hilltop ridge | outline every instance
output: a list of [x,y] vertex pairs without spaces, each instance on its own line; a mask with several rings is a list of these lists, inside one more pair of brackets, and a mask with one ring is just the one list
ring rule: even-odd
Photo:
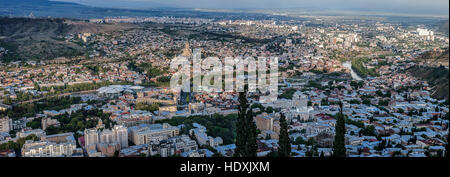
[[78,43],[65,40],[64,37],[68,35],[73,35],[81,33],[96,33],[116,30],[120,30],[133,27],[133,25],[126,26],[120,25],[95,24],[82,21],[76,21],[59,18],[12,18],[0,17],[0,47],[7,49],[8,53],[4,55],[0,56],[0,61],[33,60],[46,60],[61,57],[70,57],[83,55],[85,51],[83,47]]

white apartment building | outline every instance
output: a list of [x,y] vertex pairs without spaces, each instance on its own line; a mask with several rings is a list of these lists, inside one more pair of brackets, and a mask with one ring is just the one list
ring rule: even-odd
[[128,133],[127,128],[121,125],[116,125],[110,130],[104,130],[100,132],[95,128],[87,129],[84,131],[85,143],[85,148],[88,149],[90,145],[92,149],[96,148],[98,144],[102,143],[107,144],[119,143],[122,149],[123,148],[128,147]]
[[113,131],[109,130],[103,130],[103,131],[99,133],[99,137],[100,143],[105,143],[107,144],[115,142],[115,133],[114,135]]
[[166,123],[162,124],[143,124],[129,128],[130,138],[133,143],[137,145],[146,144],[150,143],[152,141],[159,141],[167,139],[171,137],[177,136],[179,133],[179,128],[170,125]]
[[46,132],[44,130],[40,129],[26,130],[22,129],[22,131],[18,132],[17,133],[17,137],[22,138],[26,137],[33,134],[37,136],[37,137],[41,137],[46,136]]
[[85,145],[84,145],[86,149],[89,149],[90,146],[95,147],[99,142],[99,134],[96,128],[93,128],[89,129],[85,129],[84,133]]
[[193,126],[197,128],[189,130],[190,135],[191,135],[195,136],[199,145],[208,145],[212,147],[216,147],[222,144],[223,144],[223,139],[220,137],[213,138],[213,137],[207,135],[206,132],[206,127],[203,126],[197,123],[193,123]]
[[0,118],[0,132],[5,132],[9,133],[12,129],[12,120],[7,117],[3,118]]
[[27,140],[25,144],[23,145],[22,150],[22,156],[25,157],[68,157],[72,156],[75,152],[79,152],[81,150],[76,148],[76,142],[73,133],[66,133],[62,134],[52,135],[44,137],[41,141],[32,142],[34,140]]
[[119,125],[117,125],[113,127],[113,130],[112,130],[115,136],[115,141],[121,145],[121,148],[124,148],[128,147],[128,131],[126,127]]

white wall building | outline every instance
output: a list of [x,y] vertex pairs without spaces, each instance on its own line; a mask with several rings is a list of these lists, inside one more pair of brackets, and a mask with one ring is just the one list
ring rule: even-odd
[[85,142],[85,148],[88,149],[93,149],[97,148],[97,145],[101,143],[108,144],[119,143],[121,148],[129,147],[128,146],[128,133],[127,128],[121,125],[116,125],[110,130],[104,130],[100,132],[95,128],[90,129],[86,129],[84,132]]
[[26,137],[33,134],[37,136],[38,137],[42,137],[46,135],[46,132],[45,131],[41,129],[36,129],[24,131],[26,130],[22,129],[22,131],[18,132],[17,133],[17,137],[22,138]]
[[77,152],[81,150],[76,148],[76,142],[73,133],[66,133],[62,134],[52,135],[44,137],[41,141],[32,142],[34,140],[27,140],[25,144],[23,145],[22,150],[22,156],[25,157],[68,157],[72,156],[72,155]]
[[3,118],[0,118],[0,132],[7,132],[9,133],[12,129],[12,120],[7,117]]
[[135,145],[146,144],[150,143],[152,141],[159,141],[167,139],[174,136],[178,136],[179,132],[179,128],[170,125],[166,123],[162,124],[143,124],[129,128],[130,137],[129,137],[131,140]]

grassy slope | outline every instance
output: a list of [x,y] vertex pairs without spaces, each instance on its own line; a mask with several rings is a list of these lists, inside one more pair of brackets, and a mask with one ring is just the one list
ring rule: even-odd
[[28,60],[45,60],[60,57],[69,57],[83,55],[85,51],[83,47],[76,43],[67,41],[61,37],[71,34],[84,33],[84,32],[95,33],[107,31],[120,30],[127,28],[122,25],[106,25],[94,24],[81,21],[73,21],[62,19],[51,19],[47,18],[43,19],[19,18],[4,18],[0,17],[0,36],[4,36],[0,40],[0,46],[9,50],[8,55],[2,57],[0,60],[5,61],[13,61],[21,59]]
[[416,66],[408,69],[407,71],[415,77],[419,78],[419,79],[427,81],[430,85],[434,87],[432,96],[433,98],[444,99],[442,98],[448,99],[449,95],[449,70],[444,67],[422,67]]

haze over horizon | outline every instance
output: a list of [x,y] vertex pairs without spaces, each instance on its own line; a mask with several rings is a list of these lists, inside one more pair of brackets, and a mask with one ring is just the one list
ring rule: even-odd
[[73,2],[91,6],[114,8],[144,9],[165,7],[182,8],[200,8],[223,9],[267,9],[274,10],[299,8],[311,10],[350,11],[381,12],[404,14],[439,15],[448,17],[449,11],[449,0],[383,0],[316,0],[312,1],[308,0],[278,0],[276,1],[270,0],[189,0],[51,0],[54,1]]

